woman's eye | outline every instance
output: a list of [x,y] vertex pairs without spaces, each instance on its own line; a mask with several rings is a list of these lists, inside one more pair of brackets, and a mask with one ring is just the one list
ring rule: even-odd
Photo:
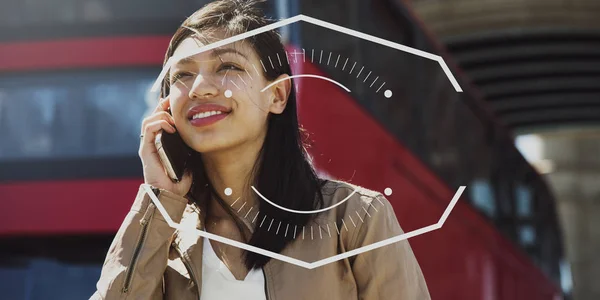
[[174,73],[172,80],[172,82],[176,82],[176,81],[186,77],[193,76],[193,74],[188,72],[179,72],[175,74]]
[[224,63],[226,64],[222,64],[219,68],[218,71],[226,70],[239,71],[243,71],[242,69],[233,64],[228,63]]

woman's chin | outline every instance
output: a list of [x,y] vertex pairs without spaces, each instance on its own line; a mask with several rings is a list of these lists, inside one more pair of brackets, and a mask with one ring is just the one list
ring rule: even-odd
[[209,153],[217,151],[219,151],[220,147],[218,147],[211,145],[202,144],[200,145],[193,145],[191,148],[195,151],[199,153]]
[[214,141],[206,141],[202,142],[197,141],[192,144],[191,147],[194,151],[205,154],[208,153],[212,153],[221,151],[227,148],[229,148],[225,145],[221,144]]

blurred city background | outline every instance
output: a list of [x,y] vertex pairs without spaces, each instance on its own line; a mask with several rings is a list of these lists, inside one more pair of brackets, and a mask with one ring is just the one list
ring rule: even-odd
[[[600,0],[273,0],[262,4],[268,15],[279,20],[300,13],[434,54],[442,56],[464,92],[457,93],[438,63],[404,53],[392,52],[305,24],[280,30],[290,51],[322,49],[356,61],[380,77],[356,81],[328,62],[305,62],[297,71],[336,78],[354,91],[345,95],[321,82],[299,81],[299,111],[301,123],[315,136],[315,147],[310,149],[320,174],[349,181],[381,192],[388,186],[395,192],[389,198],[405,231],[435,223],[460,185],[468,187],[442,229],[410,239],[434,299],[534,300],[547,299],[600,300],[600,54]],[[160,71],[170,36],[187,16],[209,1],[189,0],[0,0],[0,277],[0,299],[86,299],[93,293],[106,251],[142,182],[140,161],[137,155],[141,119],[158,98],[148,90]],[[394,91],[392,98],[382,96],[387,89]]]

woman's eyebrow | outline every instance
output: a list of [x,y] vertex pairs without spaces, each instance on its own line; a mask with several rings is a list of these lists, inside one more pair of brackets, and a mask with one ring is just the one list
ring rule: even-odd
[[193,64],[197,62],[197,61],[190,56],[182,58],[178,61],[177,62],[174,66],[179,65],[184,65]]
[[178,66],[183,66],[193,64],[191,65],[205,62],[216,61],[216,59],[204,60],[197,60],[192,57],[193,56],[190,56],[182,58],[173,65],[172,68]]
[[[238,54],[239,55],[243,57],[247,60],[248,60],[247,56],[241,52],[235,49],[231,48],[223,48],[219,49],[214,49],[211,51],[211,55],[214,59],[208,61],[213,61],[221,55],[228,53]],[[187,57],[182,58],[173,65],[173,67],[199,63],[207,61],[198,61],[191,56],[189,56]]]
[[237,54],[245,58],[246,59],[248,59],[246,55],[240,52],[235,49],[231,48],[223,48],[221,49],[213,49],[211,55],[211,56],[216,57],[228,53],[232,53]]

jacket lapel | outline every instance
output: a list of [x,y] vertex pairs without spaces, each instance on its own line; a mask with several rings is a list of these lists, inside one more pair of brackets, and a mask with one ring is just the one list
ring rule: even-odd
[[198,293],[200,296],[202,287],[203,242],[203,238],[198,234],[197,230],[204,230],[204,225],[202,221],[202,212],[196,207],[192,205],[188,205],[180,223],[184,229],[177,230],[174,243],[182,257],[181,258],[189,272],[191,280],[197,285]]

